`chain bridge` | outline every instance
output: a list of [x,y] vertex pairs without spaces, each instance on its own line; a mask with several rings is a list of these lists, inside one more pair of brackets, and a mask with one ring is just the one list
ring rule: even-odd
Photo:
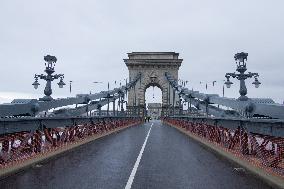
[[[245,82],[246,78],[254,78],[255,88],[260,85],[258,73],[246,72],[247,53],[238,53],[234,56],[237,66],[236,73],[224,73],[225,83],[229,88],[232,83],[229,78],[237,78],[240,82],[240,95],[239,99],[223,97],[216,94],[207,94],[187,88],[184,82],[179,82],[179,70],[184,60],[179,58],[179,53],[171,52],[131,52],[124,61],[129,71],[129,76],[125,83],[116,88],[110,89],[92,94],[78,94],[74,97],[69,97],[57,99],[52,97],[51,83],[59,78],[59,87],[64,87],[64,74],[55,74],[56,57],[48,55],[43,58],[46,62],[45,74],[36,74],[33,86],[38,89],[40,79],[46,81],[43,98],[35,99],[15,99],[10,103],[0,104],[0,188],[145,188],[284,188],[284,106],[275,102],[269,98],[253,98],[247,95],[247,90]],[[148,114],[145,95],[146,89],[154,85],[162,90],[161,116],[159,120],[147,120]]]

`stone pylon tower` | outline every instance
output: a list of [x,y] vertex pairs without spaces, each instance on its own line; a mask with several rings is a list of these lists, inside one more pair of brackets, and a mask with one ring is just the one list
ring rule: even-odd
[[145,95],[146,89],[151,86],[155,86],[160,88],[162,92],[162,108],[167,108],[170,106],[177,106],[179,101],[177,94],[173,95],[173,92],[169,85],[169,84],[165,77],[165,73],[168,72],[173,78],[178,79],[178,71],[181,64],[183,60],[178,58],[179,53],[171,52],[133,52],[128,54],[128,59],[123,59],[129,71],[129,81],[135,78],[137,74],[142,73],[141,81],[138,81],[135,87],[130,90],[128,96],[128,101],[127,108],[129,113],[130,110],[130,114],[134,114],[133,112],[141,114],[145,108]]

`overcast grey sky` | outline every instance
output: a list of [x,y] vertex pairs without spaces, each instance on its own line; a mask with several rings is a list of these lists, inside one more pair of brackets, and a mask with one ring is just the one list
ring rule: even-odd
[[[248,70],[254,72],[259,72],[262,84],[259,89],[254,89],[251,84],[253,80],[247,81],[248,93],[250,97],[270,97],[282,104],[284,91],[284,64],[284,19],[284,0],[240,0],[236,1],[228,0],[176,0],[172,1],[162,0],[76,0],[44,0],[1,0],[0,5],[0,57],[1,61],[0,88],[0,97],[9,98],[20,97],[31,98],[43,96],[44,81],[36,92],[32,87],[34,73],[42,73],[44,69],[43,56],[47,54],[55,55],[58,60],[55,72],[65,74],[65,81],[74,80],[72,96],[77,93],[84,93],[106,89],[108,80],[113,84],[115,80],[122,80],[128,76],[128,71],[122,59],[127,57],[127,52],[138,51],[172,51],[179,52],[184,61],[180,71],[180,78],[189,81],[190,87],[205,92],[205,85],[200,85],[199,81],[210,82],[214,80],[221,81],[213,88],[210,84],[207,93],[222,93],[222,81],[226,72],[235,72],[234,54],[243,51],[248,52]],[[68,86],[61,90],[55,85],[53,96],[58,97],[70,95]],[[239,84],[233,79],[234,85],[233,89],[226,90],[226,96],[237,97]],[[93,84],[92,81],[101,81],[105,84]],[[152,91],[148,93],[152,97]]]

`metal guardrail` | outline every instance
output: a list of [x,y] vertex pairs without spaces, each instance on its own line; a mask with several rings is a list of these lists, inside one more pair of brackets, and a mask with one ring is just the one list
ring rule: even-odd
[[122,117],[103,117],[99,118],[83,117],[75,117],[71,118],[67,118],[33,119],[9,120],[7,129],[15,129],[10,131],[13,133],[0,134],[0,176],[14,171],[24,165],[22,163],[32,159],[36,162],[38,157],[42,158],[42,157],[54,154],[55,152],[59,153],[67,150],[95,139],[96,137],[100,137],[112,132],[117,131],[123,128],[140,124],[142,120],[140,118]]
[[68,127],[85,124],[93,124],[102,119],[109,120],[119,119],[123,119],[128,118],[126,119],[132,118],[134,117],[118,117],[120,116],[112,117],[75,117],[69,116],[71,117],[52,117],[36,118],[32,117],[20,118],[4,118],[0,119],[0,135],[19,132],[26,131],[30,131],[43,130],[43,128],[53,128],[64,127]]
[[199,123],[217,126],[217,127],[221,127],[229,129],[235,130],[239,127],[242,128],[251,133],[255,133],[263,135],[267,135],[277,137],[284,137],[284,120],[276,119],[259,119],[237,118],[224,118],[218,117],[220,118],[214,117],[200,117],[178,116],[173,116],[170,118],[177,118],[195,123]]

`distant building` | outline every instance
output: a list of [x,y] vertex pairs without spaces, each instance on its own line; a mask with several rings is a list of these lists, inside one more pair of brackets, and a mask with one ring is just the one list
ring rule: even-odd
[[161,117],[162,105],[161,103],[148,103],[147,110],[148,108],[148,116],[149,116],[153,119],[159,119]]

